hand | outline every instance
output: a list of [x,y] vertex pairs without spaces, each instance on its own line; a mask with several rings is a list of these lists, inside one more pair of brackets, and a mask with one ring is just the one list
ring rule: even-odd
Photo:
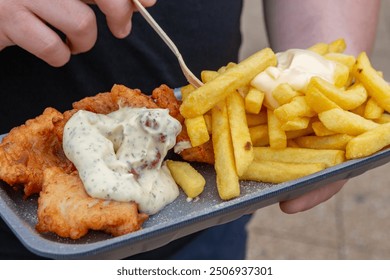
[[[17,45],[23,48],[53,66],[61,66],[69,61],[71,54],[75,54],[85,52],[91,49],[95,43],[97,38],[97,27],[95,15],[93,11],[86,3],[96,3],[100,10],[106,15],[107,23],[114,36],[122,38],[128,35],[131,29],[131,21],[132,15],[135,10],[130,0],[100,0],[92,1],[70,0],[0,0],[0,51],[8,46]],[[65,43],[51,27],[51,26],[63,32],[66,36]],[[143,0],[142,2],[146,7],[154,5],[156,0]]]
[[291,214],[308,210],[325,201],[329,199],[338,192],[340,191],[347,181],[348,180],[341,180],[343,181],[338,181],[315,190],[309,192],[297,198],[287,201],[280,202],[279,206],[282,211],[288,214]]

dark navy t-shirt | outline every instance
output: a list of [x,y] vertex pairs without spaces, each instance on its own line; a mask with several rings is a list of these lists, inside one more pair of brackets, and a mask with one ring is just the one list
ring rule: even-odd
[[[147,94],[163,83],[174,88],[187,84],[175,56],[146,22],[138,13],[134,15],[132,32],[126,39],[117,39],[112,36],[105,23],[105,17],[95,8],[98,24],[98,41],[90,52],[73,56],[68,64],[59,68],[54,68],[18,47],[9,47],[0,52],[0,110],[1,114],[0,134],[8,132],[12,127],[20,125],[28,119],[41,114],[46,107],[53,107],[61,111],[70,109],[72,103],[84,97],[110,90],[113,84],[123,84],[131,88],[138,88]],[[241,41],[240,20],[242,5],[242,0],[171,0],[159,2],[148,10],[176,44],[188,66],[198,77],[203,69],[216,70],[229,62],[236,62]],[[132,258],[164,259],[168,258],[185,259],[209,259],[213,258],[224,259],[243,258],[245,251],[245,225],[250,217],[244,217],[232,223],[215,227],[177,240],[159,249]],[[4,224],[0,222],[0,258],[4,259],[37,258],[23,247]]]
[[[1,120],[0,133],[8,132],[12,127],[22,124],[27,119],[41,114],[46,107],[51,106],[61,111],[71,108],[71,103],[84,97],[110,90],[113,84],[123,84],[131,88],[138,88],[149,94],[152,89],[164,83],[171,87],[178,87],[186,84],[186,80],[180,70],[179,65],[174,55],[155,32],[138,13],[133,16],[133,31],[126,39],[116,39],[109,31],[106,25],[104,16],[96,9],[98,24],[98,41],[90,52],[73,56],[70,62],[63,67],[54,68],[18,47],[9,47],[0,52],[0,88],[1,100],[0,104]],[[234,0],[171,0],[167,1],[157,1],[156,5],[148,9],[161,26],[177,45],[190,69],[198,76],[203,69],[215,70],[231,61],[237,61],[238,52],[241,41],[240,28],[240,18],[242,1]]]

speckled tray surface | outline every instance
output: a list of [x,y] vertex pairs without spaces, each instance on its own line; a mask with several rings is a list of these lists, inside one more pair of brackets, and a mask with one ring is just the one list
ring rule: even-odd
[[280,201],[295,197],[318,187],[341,179],[354,177],[390,161],[390,149],[386,149],[369,157],[357,160],[351,160],[306,177],[280,184],[271,184],[248,181],[241,181],[241,187],[242,193],[240,197],[229,201],[220,201],[215,184],[215,172],[213,166],[204,164],[193,164],[196,169],[205,177],[207,183],[203,194],[195,201],[188,201],[183,193],[172,203],[166,207],[160,212],[150,217],[139,231],[119,237],[113,237],[100,232],[90,232],[84,237],[78,240],[65,239],[53,234],[40,234],[35,230],[37,203],[37,196],[24,200],[21,192],[16,192],[4,183],[0,182],[0,215],[24,245],[32,252],[44,257],[59,259],[118,259],[153,249],[166,244],[173,240],[208,227],[230,221],[261,208]]

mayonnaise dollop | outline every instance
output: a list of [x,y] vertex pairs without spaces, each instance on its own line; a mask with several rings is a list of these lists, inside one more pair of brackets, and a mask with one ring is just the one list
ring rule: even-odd
[[306,88],[311,78],[315,76],[320,77],[331,83],[334,83],[335,63],[312,51],[301,49],[290,49],[276,54],[278,63],[276,67],[272,66],[259,74],[252,80],[251,85],[265,93],[266,102],[273,108],[277,108],[279,105],[272,95],[272,91],[279,85],[283,83],[287,83],[294,89],[298,91],[304,91]]
[[173,201],[179,194],[179,190],[168,169],[163,161],[168,151],[175,145],[176,137],[181,130],[181,125],[177,120],[170,116],[168,109],[153,109],[124,107],[107,115],[97,114],[87,111],[80,110],[69,119],[64,129],[63,146],[66,156],[72,161],[78,171],[87,193],[92,197],[120,201],[135,201],[139,206],[140,211],[150,214],[154,214]]

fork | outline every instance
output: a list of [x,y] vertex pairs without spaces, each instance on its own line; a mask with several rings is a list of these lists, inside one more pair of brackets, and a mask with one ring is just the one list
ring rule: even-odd
[[135,5],[140,13],[150,25],[167,45],[177,58],[182,71],[188,82],[196,88],[202,86],[203,84],[190,70],[185,63],[183,58],[177,47],[165,32],[154,19],[147,11],[138,0],[132,0]]

